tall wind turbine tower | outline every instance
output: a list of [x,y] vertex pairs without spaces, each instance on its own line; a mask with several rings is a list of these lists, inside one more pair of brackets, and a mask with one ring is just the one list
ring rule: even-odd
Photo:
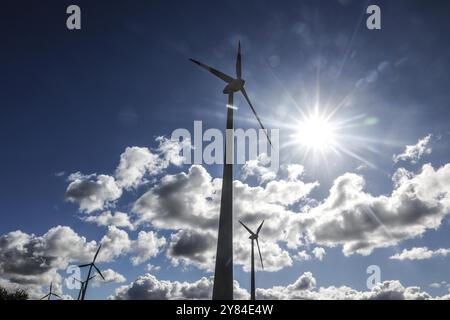
[[233,245],[232,241],[233,211],[233,168],[232,164],[234,160],[233,158],[233,101],[234,93],[240,91],[243,95],[250,107],[261,127],[264,131],[269,142],[272,146],[270,139],[251,102],[244,87],[246,81],[242,79],[241,56],[241,48],[239,41],[236,63],[236,78],[230,76],[218,70],[193,59],[189,59],[194,63],[205,69],[226,83],[223,93],[228,95],[225,152],[224,161],[221,203],[219,221],[218,237],[213,292],[213,300],[233,300]]

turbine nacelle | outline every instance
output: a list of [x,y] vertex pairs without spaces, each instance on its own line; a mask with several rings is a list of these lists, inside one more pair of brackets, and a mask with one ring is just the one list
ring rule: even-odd
[[244,89],[245,84],[245,80],[241,79],[235,79],[231,82],[224,88],[223,93],[225,94],[229,94],[241,91]]
[[252,240],[257,240],[258,239],[258,235],[254,234],[253,234],[249,236],[249,239]]

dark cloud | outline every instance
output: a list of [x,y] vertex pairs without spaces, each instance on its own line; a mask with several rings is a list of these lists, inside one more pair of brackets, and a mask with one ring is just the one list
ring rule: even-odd
[[201,255],[216,245],[216,239],[208,233],[199,233],[191,231],[183,231],[176,235],[172,238],[172,242],[168,252],[169,255],[175,257],[187,257],[193,260],[197,260],[202,263],[205,262],[205,257]]

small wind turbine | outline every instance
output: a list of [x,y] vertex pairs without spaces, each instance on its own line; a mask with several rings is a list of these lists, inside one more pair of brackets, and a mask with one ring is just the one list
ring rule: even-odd
[[52,291],[52,283],[51,281],[49,289],[49,293],[44,296],[39,300],[43,300],[47,298],[47,300],[50,300],[52,295],[53,296],[54,296],[60,299],[62,299],[62,297],[57,294],[53,292]]
[[259,233],[263,225],[264,221],[264,219],[257,229],[256,233],[255,233],[248,228],[243,222],[239,221],[242,226],[250,233],[250,237],[249,238],[251,241],[251,300],[255,300],[255,278],[254,257],[254,241],[256,240],[262,268],[264,271],[264,267],[261,253],[258,239],[259,235]]
[[82,289],[81,300],[84,300],[88,285],[89,281],[93,278],[91,276],[92,268],[96,268],[95,269],[101,277],[102,277],[104,281],[105,279],[101,272],[95,264],[95,262],[101,248],[101,245],[100,245],[95,254],[93,261],[90,263],[82,265],[79,265],[80,268],[87,267],[89,267],[87,278],[86,278],[83,290]]
[[86,282],[89,281],[97,275],[94,275],[92,276],[87,280],[83,281],[79,279],[75,278],[73,279],[78,282],[79,282],[81,286],[78,294],[77,300],[80,300],[81,296],[85,286]]

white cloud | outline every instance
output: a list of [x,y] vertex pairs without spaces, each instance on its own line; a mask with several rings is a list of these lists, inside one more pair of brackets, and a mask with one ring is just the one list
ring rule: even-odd
[[316,288],[316,280],[310,272],[305,272],[292,284],[285,286],[276,286],[267,289],[259,288],[256,290],[257,299],[293,300],[297,299],[320,300],[416,300],[433,299],[428,293],[423,291],[418,287],[404,287],[398,280],[385,281],[377,285],[369,291],[359,291],[346,286],[336,287],[333,286]]
[[61,277],[57,271],[67,268],[69,264],[75,261],[86,261],[92,257],[95,252],[97,245],[94,241],[87,242],[85,238],[78,235],[71,228],[63,226],[57,226],[49,230],[43,236],[37,236],[33,234],[27,234],[21,231],[14,231],[0,236],[0,282],[8,287],[19,287],[28,291],[32,298],[39,298],[46,289],[50,282],[54,281],[55,290],[60,287]]
[[144,262],[157,255],[166,244],[166,239],[163,237],[158,237],[156,233],[152,231],[148,232],[140,231],[137,238],[132,245],[132,249],[137,256],[132,257],[131,260],[132,264],[136,266]]
[[68,179],[70,183],[66,191],[65,197],[68,201],[79,204],[80,211],[90,213],[97,210],[102,210],[112,206],[115,200],[117,200],[122,195],[122,191],[113,177],[106,175],[98,175],[94,174],[88,175],[84,175],[79,172],[71,174]]
[[127,280],[126,279],[123,275],[111,269],[107,269],[105,270],[101,270],[102,274],[103,275],[105,279],[103,280],[100,276],[96,275],[93,280],[93,286],[97,287],[104,283],[112,283],[110,282],[119,283],[123,283]]
[[182,156],[181,151],[186,148],[190,148],[190,141],[173,141],[164,137],[159,137],[155,139],[159,144],[157,148],[153,151],[144,147],[127,147],[120,157],[119,164],[115,171],[115,176],[91,174],[92,175],[85,175],[79,172],[71,174],[67,179],[70,183],[66,191],[66,199],[71,202],[78,204],[80,211],[88,213],[113,207],[115,203],[122,195],[124,190],[128,191],[136,188],[148,182],[148,178],[162,173],[170,164],[178,166],[182,164],[185,158]]
[[146,270],[149,272],[157,271],[161,270],[161,266],[155,265],[149,263],[148,265],[147,263]]
[[314,248],[312,252],[313,252],[314,257],[320,261],[322,261],[326,254],[326,252],[324,248],[320,247],[315,247],[317,248]]
[[[193,165],[188,171],[172,175],[167,175],[157,184],[135,202],[133,212],[137,214],[138,223],[150,222],[156,228],[180,231],[172,235],[169,247],[168,254],[173,264],[194,265],[202,269],[211,270],[216,249],[217,221],[220,207],[221,185],[221,179],[213,179],[203,166]],[[292,264],[292,260],[287,251],[280,248],[278,241],[287,241],[286,234],[282,232],[289,223],[289,215],[294,214],[286,208],[306,198],[311,191],[317,186],[316,182],[306,183],[298,179],[303,169],[299,167],[292,166],[287,172],[285,179],[270,181],[264,186],[252,187],[238,180],[234,180],[234,212],[239,214],[239,218],[249,225],[259,224],[265,218],[266,222],[261,232],[260,240],[266,271],[275,271]],[[234,234],[235,263],[242,264],[247,271],[250,246],[247,233],[238,223],[235,216]]]
[[171,164],[176,166],[180,166],[184,163],[186,159],[183,154],[183,151],[191,150],[192,148],[190,140],[175,141],[175,140],[168,139],[164,137],[159,137],[155,140],[159,143],[158,149],[157,150],[163,163],[163,167],[167,167]]
[[[263,260],[265,272],[275,272],[287,267],[292,266],[293,262],[288,251],[281,248],[276,242],[268,241],[264,241],[260,237],[260,243],[261,253]],[[250,262],[251,252],[251,244],[246,233],[245,236],[234,241],[234,263],[237,264],[242,265],[245,272],[250,272],[251,266]],[[256,245],[255,243],[255,266],[256,270],[262,270]]]
[[390,257],[390,259],[399,260],[421,260],[430,259],[436,257],[443,257],[447,256],[450,252],[450,249],[446,249],[442,248],[435,250],[430,250],[426,247],[416,247],[409,249],[410,250],[405,249],[400,253],[394,255]]
[[299,251],[295,257],[294,255],[294,259],[301,261],[307,261],[311,260],[311,255],[310,255],[305,251],[307,250],[301,250],[303,251]]
[[127,228],[134,231],[134,226],[130,221],[130,217],[125,213],[121,212],[117,212],[113,213],[110,211],[106,211],[98,215],[92,215],[82,218],[83,221],[94,223],[100,226],[115,226],[119,228]]
[[424,155],[432,153],[432,149],[428,146],[432,138],[432,134],[428,134],[428,135],[418,140],[418,142],[414,145],[407,145],[405,151],[398,155],[394,155],[393,158],[394,162],[407,161],[413,163],[417,163],[417,161],[421,159]]
[[174,175],[167,175],[162,178],[158,184],[149,191],[143,195],[135,202],[133,211],[137,213],[139,218],[140,222],[150,222],[154,227],[173,230],[189,228],[191,229],[216,227],[219,204],[220,180],[216,179],[214,181],[207,171],[201,166],[193,165],[187,173],[182,172]]
[[[54,283],[55,288],[61,285],[62,280],[59,272],[65,270],[69,265],[77,263],[91,262],[100,242],[102,246],[96,263],[113,262],[117,257],[128,254],[134,255],[133,261],[141,263],[155,256],[160,250],[165,240],[152,232],[140,232],[136,240],[130,240],[128,234],[123,230],[110,226],[107,232],[98,243],[94,241],[88,241],[67,226],[58,226],[48,230],[42,237],[20,231],[14,231],[0,236],[0,282],[10,287],[19,286],[29,291],[33,298],[37,298],[43,292],[50,282]],[[111,281],[119,281],[121,278],[119,274],[106,270],[107,274]]]
[[439,289],[437,288],[441,288],[441,284],[439,283],[431,283],[429,286],[432,288]]
[[[370,290],[366,291],[359,291],[346,286],[337,287],[333,286],[325,287],[318,287],[316,280],[311,272],[305,272],[294,282],[285,286],[276,286],[269,288],[256,288],[256,295],[257,299],[264,300],[270,299],[275,300],[296,300],[300,299],[317,300],[413,300],[446,299],[450,298],[450,295],[433,297],[419,287],[415,286],[405,287],[397,280],[391,280],[380,283]],[[174,299],[211,299],[213,283],[213,277],[207,278],[204,277],[194,282],[184,282],[165,280],[161,280],[150,274],[146,274],[139,277],[133,282],[128,285],[121,286],[115,290],[115,294],[109,297],[109,299],[125,300],[148,300],[155,299],[159,300]],[[238,282],[234,280],[234,298],[238,300],[249,298],[249,294],[245,289],[241,288]]]
[[[154,275],[146,274],[139,277],[133,282],[128,285],[119,287],[115,292],[115,295],[109,297],[110,299],[123,300],[161,300],[176,299],[180,300],[195,299],[211,299],[213,283],[213,278],[206,278],[204,277],[199,280],[192,283],[157,279]],[[240,287],[238,283],[234,280],[234,298],[239,300],[249,298],[248,292]]]
[[330,246],[342,245],[344,254],[349,255],[355,253],[368,255],[376,248],[386,247],[398,244],[402,240],[413,238],[421,235],[428,230],[438,228],[446,215],[450,213],[450,164],[435,170],[430,164],[424,165],[420,173],[413,175],[404,175],[390,195],[374,196],[363,191],[365,181],[360,175],[348,173],[336,179],[330,191],[330,195],[322,203],[303,214],[291,216],[292,233],[302,233],[308,242]]
[[262,183],[275,179],[277,175],[274,169],[270,167],[270,158],[267,154],[263,153],[258,156],[257,159],[247,161],[242,167],[242,176],[244,180],[252,176],[254,176]]
[[98,257],[99,261],[106,260],[111,260],[116,257],[128,254],[134,255],[130,259],[133,265],[137,265],[145,262],[156,256],[163,248],[166,242],[165,237],[159,237],[155,232],[151,231],[150,232],[140,231],[136,240],[129,239],[128,233],[113,226],[110,226],[106,235],[101,240],[102,248]]
[[119,186],[126,189],[131,189],[136,188],[146,182],[144,178],[146,174],[153,175],[160,173],[162,169],[158,155],[151,152],[148,148],[142,147],[127,147],[120,157],[120,161],[115,174]]

